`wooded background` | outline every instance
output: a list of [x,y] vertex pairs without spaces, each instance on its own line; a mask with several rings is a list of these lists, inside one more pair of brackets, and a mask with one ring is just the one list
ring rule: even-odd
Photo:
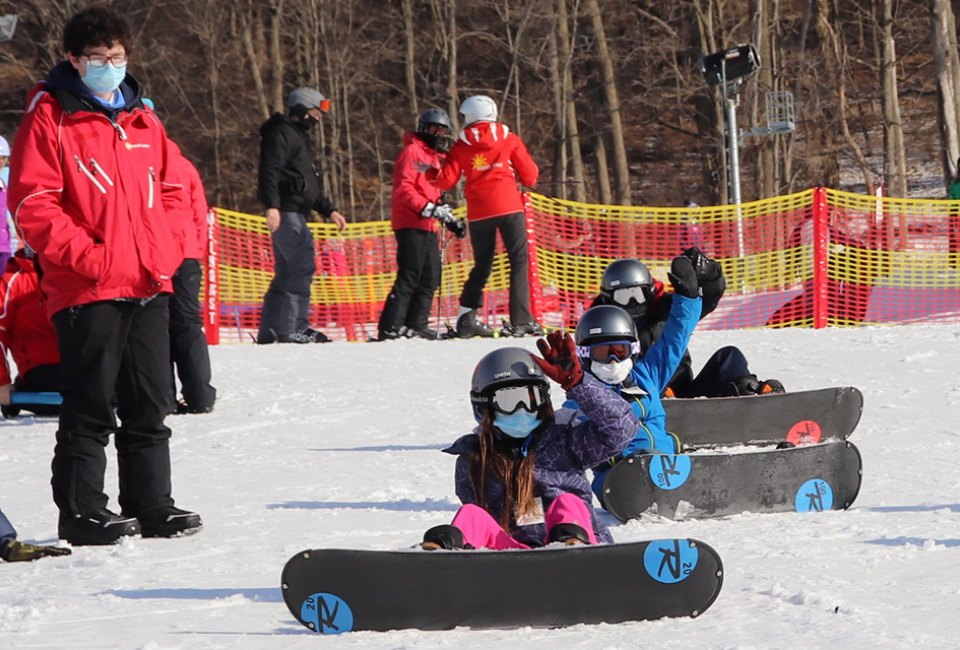
[[[143,82],[170,134],[202,171],[211,205],[259,213],[255,197],[260,123],[283,106],[284,95],[297,84],[314,86],[333,102],[316,136],[327,191],[350,220],[382,219],[389,215],[391,171],[404,129],[414,128],[419,111],[435,105],[447,110],[458,127],[458,102],[471,94],[488,93],[499,103],[502,120],[524,138],[542,170],[538,191],[553,196],[603,203],[669,206],[692,200],[702,205],[727,203],[720,90],[708,88],[698,68],[700,55],[751,42],[761,54],[762,68],[740,91],[738,128],[745,130],[766,124],[764,105],[768,90],[793,93],[798,122],[795,133],[744,139],[741,151],[742,196],[745,202],[820,185],[868,193],[882,180],[889,195],[942,197],[960,151],[960,74],[955,17],[959,0],[687,0],[681,2],[605,0],[132,0],[113,4],[130,19],[135,39],[128,70]],[[0,129],[10,139],[20,121],[27,89],[63,57],[60,42],[64,23],[77,10],[96,3],[66,0],[0,0],[0,14],[17,13],[20,20],[13,40],[0,46]]]

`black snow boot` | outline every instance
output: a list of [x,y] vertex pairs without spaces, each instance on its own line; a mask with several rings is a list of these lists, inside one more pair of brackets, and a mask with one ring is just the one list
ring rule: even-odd
[[425,550],[437,550],[441,549],[446,550],[463,549],[465,548],[463,536],[462,532],[457,527],[450,525],[440,525],[432,528],[425,532],[421,546]]
[[201,517],[196,513],[183,510],[172,506],[168,506],[141,514],[138,518],[141,524],[143,537],[172,537],[197,533],[202,527]]
[[118,543],[122,537],[136,535],[142,531],[137,518],[118,515],[105,508],[101,508],[87,513],[72,516],[61,514],[58,527],[58,536],[75,546],[86,545],[108,545]]
[[458,318],[456,327],[457,335],[461,338],[483,337],[488,338],[494,336],[494,330],[477,319],[475,309],[463,314]]

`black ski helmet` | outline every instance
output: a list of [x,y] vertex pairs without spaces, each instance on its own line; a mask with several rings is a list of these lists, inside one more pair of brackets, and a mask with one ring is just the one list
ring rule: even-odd
[[[649,303],[653,297],[653,279],[648,267],[637,259],[627,258],[611,262],[604,271],[601,281],[601,294],[609,304],[615,304],[625,308],[633,318],[642,318],[646,313],[649,307]],[[618,289],[630,288],[633,287],[640,287],[645,298],[643,302],[632,300],[625,304],[621,304],[615,301],[614,292]]]
[[635,357],[639,351],[638,337],[635,322],[627,311],[616,305],[597,305],[586,311],[581,318],[575,330],[575,341],[578,347],[578,355],[585,370],[590,371],[592,363],[590,356],[589,347],[599,343],[617,341],[627,341],[631,343],[632,356]]
[[450,138],[445,135],[441,135],[430,133],[430,127],[435,126],[440,126],[446,128],[448,134],[452,128],[448,114],[444,110],[437,108],[431,108],[422,112],[418,118],[417,129],[417,134],[428,146],[437,151],[441,152],[445,152],[449,150]]
[[520,347],[506,347],[489,352],[477,363],[472,376],[470,394],[475,419],[479,423],[483,418],[483,407],[490,405],[495,391],[509,386],[528,385],[541,385],[549,389],[549,385],[540,368],[534,361],[530,352]]

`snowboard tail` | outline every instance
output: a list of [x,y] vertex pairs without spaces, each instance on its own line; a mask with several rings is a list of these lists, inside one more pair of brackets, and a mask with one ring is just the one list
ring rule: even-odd
[[696,447],[747,444],[775,444],[785,441],[798,445],[845,439],[854,431],[860,419],[863,406],[863,394],[855,387],[839,387],[814,390],[751,396],[663,400],[667,428],[676,434],[685,445]]
[[356,630],[385,630],[411,628],[439,630],[463,626],[478,628],[552,627],[605,622],[610,623],[671,617],[697,617],[715,601],[723,582],[722,560],[711,547],[694,539],[667,539],[634,543],[503,551],[375,551],[330,549],[302,551],[290,559],[282,571],[282,593],[288,609],[305,627],[319,633],[334,634]]
[[628,457],[611,468],[604,480],[603,501],[605,509],[623,522],[648,513],[674,519],[719,517],[746,512],[807,512],[846,509],[853,503],[859,491],[862,475],[862,463],[859,451],[851,442],[834,441],[822,444],[749,453],[712,454],[649,455]]

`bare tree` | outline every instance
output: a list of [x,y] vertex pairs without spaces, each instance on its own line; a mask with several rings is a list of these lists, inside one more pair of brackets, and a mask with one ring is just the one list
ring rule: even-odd
[[881,71],[883,94],[884,138],[886,151],[885,160],[885,175],[888,181],[888,192],[891,196],[906,197],[907,189],[905,149],[897,81],[897,60],[893,29],[893,0],[882,0],[882,14],[881,25],[883,49]]
[[938,93],[938,116],[940,127],[942,161],[946,183],[957,173],[956,162],[960,156],[960,58],[958,48],[955,15],[949,0],[932,0],[932,43],[934,52]]

